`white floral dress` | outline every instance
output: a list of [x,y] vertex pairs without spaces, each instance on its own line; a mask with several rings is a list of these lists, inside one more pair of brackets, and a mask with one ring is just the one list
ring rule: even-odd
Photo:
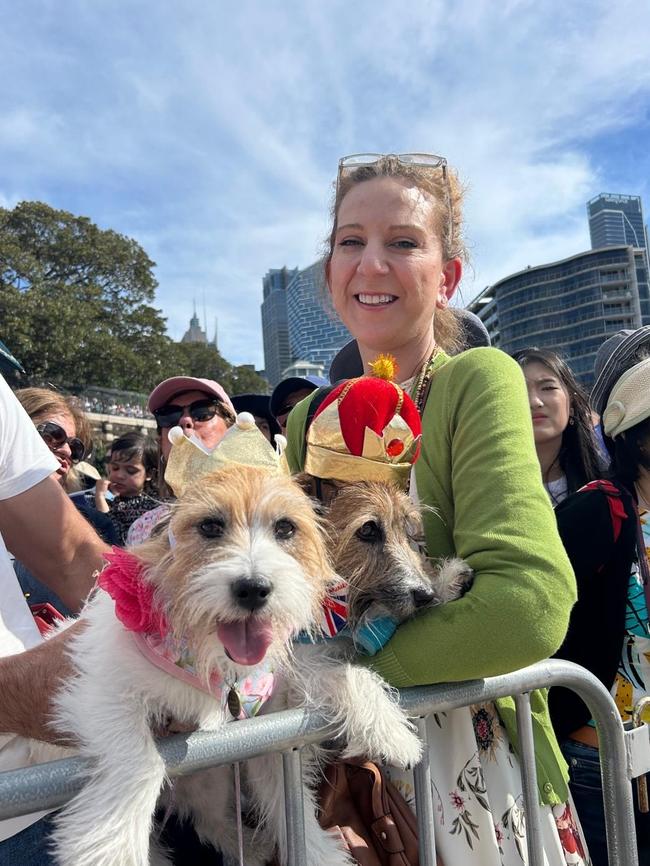
[[[519,763],[493,704],[489,703],[432,715],[427,719],[435,826],[436,850],[446,866],[519,866],[528,862],[524,805]],[[541,821],[545,866],[587,866],[591,863],[576,813],[571,802],[554,806],[541,806]],[[412,773],[390,768],[390,777],[415,811],[415,803]],[[412,472],[410,489],[413,500],[419,502],[414,472]]]
[[[527,863],[526,828],[519,763],[510,745],[507,733],[491,703],[431,715],[426,726],[429,738],[436,849],[446,866],[520,866]],[[541,807],[542,838],[547,866],[587,866],[590,862],[575,812],[568,804]],[[390,777],[413,809],[415,805],[412,774],[390,768]]]

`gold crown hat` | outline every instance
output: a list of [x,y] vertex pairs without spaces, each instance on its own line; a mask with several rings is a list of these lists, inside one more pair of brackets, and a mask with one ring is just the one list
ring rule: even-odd
[[421,422],[417,408],[409,396],[394,382],[379,376],[386,366],[382,355],[372,366],[375,374],[361,377],[340,383],[326,398],[316,411],[306,436],[305,472],[315,476],[343,481],[393,481],[404,487],[408,485],[411,469],[420,454]]
[[282,451],[287,440],[279,434],[275,437],[277,448],[273,448],[266,438],[256,426],[253,415],[248,412],[241,412],[237,415],[235,424],[229,428],[218,444],[210,452],[194,434],[186,436],[181,427],[173,427],[168,432],[169,439],[172,444],[165,471],[165,481],[172,489],[175,495],[180,498],[186,490],[202,476],[231,465],[243,465],[261,468],[276,474],[283,474]]

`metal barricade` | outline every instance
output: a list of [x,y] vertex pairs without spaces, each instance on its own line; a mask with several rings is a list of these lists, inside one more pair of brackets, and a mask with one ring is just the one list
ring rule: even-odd
[[[401,703],[407,713],[417,721],[419,733],[426,740],[426,716],[511,695],[515,695],[527,837],[529,866],[544,864],[529,694],[530,690],[561,685],[576,692],[589,707],[599,735],[601,768],[610,866],[638,866],[631,780],[650,769],[650,736],[647,727],[625,732],[612,696],[590,672],[574,664],[558,660],[548,660],[509,674],[481,680],[409,689],[401,692]],[[233,723],[217,733],[198,732],[187,736],[181,734],[159,742],[159,749],[171,778],[212,766],[242,761],[274,750],[283,754],[289,859],[289,866],[304,866],[306,859],[301,784],[300,748],[325,739],[333,732],[323,717],[301,708]],[[87,764],[78,757],[0,774],[0,819],[60,807],[83,786],[78,774]],[[421,866],[436,866],[434,819],[427,749],[424,758],[414,771]]]

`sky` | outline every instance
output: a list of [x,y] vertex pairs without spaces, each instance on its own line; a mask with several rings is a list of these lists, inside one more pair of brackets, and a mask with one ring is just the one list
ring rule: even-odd
[[0,207],[12,207],[22,200],[39,200],[135,238],[156,263],[157,305],[167,318],[170,336],[181,339],[195,304],[212,338],[217,317],[219,349],[230,362],[263,365],[261,326],[262,278],[270,267],[307,267],[321,254],[338,158],[349,153],[426,151],[444,155],[466,184],[466,233],[472,260],[461,285],[460,303],[468,303],[483,287],[524,267],[555,260],[590,248],[585,202],[602,191],[643,196],[646,217],[650,209],[650,4],[643,0],[389,0],[240,0],[236,4],[215,0],[0,0]]

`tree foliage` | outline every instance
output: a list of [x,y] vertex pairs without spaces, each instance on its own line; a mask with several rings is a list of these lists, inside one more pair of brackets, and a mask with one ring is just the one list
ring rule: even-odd
[[0,209],[0,334],[21,361],[32,383],[50,383],[79,391],[88,385],[146,392],[169,375],[192,375],[219,380],[230,394],[249,390],[264,392],[267,383],[249,369],[230,366],[213,346],[174,343],[166,333],[166,320],[153,305],[157,283],[153,273],[155,264],[135,240],[95,225],[90,219],[52,208],[40,202],[22,202],[12,210]]

